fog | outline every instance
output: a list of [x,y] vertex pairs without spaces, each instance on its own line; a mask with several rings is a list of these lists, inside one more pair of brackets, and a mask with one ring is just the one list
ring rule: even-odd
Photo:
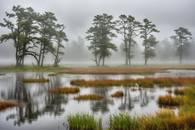
[[[26,7],[30,6],[36,11],[50,11],[55,13],[58,20],[66,26],[65,33],[66,31],[69,41],[64,44],[66,48],[64,49],[65,54],[62,58],[62,64],[81,64],[86,65],[93,64],[93,57],[90,51],[88,51],[89,42],[85,39],[86,35],[85,33],[90,26],[93,18],[95,15],[105,13],[113,15],[117,19],[120,14],[133,15],[137,20],[142,21],[142,19],[147,18],[153,22],[161,32],[155,35],[159,42],[157,46],[156,54],[155,58],[150,60],[148,64],[160,64],[165,63],[169,64],[174,63],[178,63],[178,58],[176,54],[176,49],[173,42],[169,37],[174,34],[173,30],[179,27],[184,27],[189,29],[192,33],[193,41],[188,45],[189,49],[185,51],[184,59],[184,63],[195,63],[195,45],[194,41],[195,29],[195,0],[127,0],[62,0],[20,0],[0,0],[0,21],[2,21],[5,16],[5,11],[10,11],[14,5],[20,5]],[[12,41],[7,41],[9,42],[0,44],[0,65],[9,64],[15,64],[14,49]],[[119,37],[113,39],[113,43],[117,44],[118,51],[113,53],[111,57],[106,60],[106,64],[124,64],[124,55],[121,48],[122,39],[119,34]],[[142,40],[137,40],[137,44],[134,49],[135,55],[132,61],[133,64],[143,64],[143,54]],[[33,63],[32,59],[29,56],[26,61],[27,65]],[[0,35],[8,31],[7,30],[0,28]],[[47,58],[47,64],[52,63],[51,58]]]

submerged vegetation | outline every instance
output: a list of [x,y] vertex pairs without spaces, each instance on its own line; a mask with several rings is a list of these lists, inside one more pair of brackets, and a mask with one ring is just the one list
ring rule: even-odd
[[62,94],[74,94],[80,92],[80,89],[76,87],[54,87],[56,88],[52,88],[47,91],[51,93]]
[[23,79],[23,82],[26,83],[45,83],[49,82],[49,79],[45,78],[27,78]]
[[166,77],[168,78],[163,77],[165,78],[153,78],[135,79],[130,79],[112,80],[107,79],[101,80],[86,80],[80,79],[76,80],[72,80],[71,83],[73,85],[88,87],[101,87],[118,86],[122,86],[120,85],[127,86],[132,86],[139,85],[141,87],[152,87],[156,84],[162,87],[167,86],[165,87],[169,87],[175,85],[182,85],[195,84],[195,78],[189,77],[171,78]]
[[5,110],[5,109],[18,106],[18,103],[13,101],[10,101],[0,100],[0,112],[1,110]]
[[80,95],[76,97],[73,98],[76,100],[100,100],[104,98],[103,96],[95,94],[83,94],[85,95]]
[[68,116],[68,121],[69,129],[72,130],[101,130],[101,128],[99,128],[100,124],[99,123],[95,118],[93,115],[85,114],[74,114],[76,115],[72,115]]
[[124,95],[123,91],[117,91],[112,94],[110,95],[113,97],[123,97]]

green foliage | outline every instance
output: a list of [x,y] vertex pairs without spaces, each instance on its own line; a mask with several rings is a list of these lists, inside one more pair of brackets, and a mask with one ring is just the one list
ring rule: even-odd
[[191,35],[192,36],[191,32],[186,28],[180,27],[179,28],[174,30],[175,31],[175,35],[171,36],[171,40],[172,38],[175,43],[177,48],[177,53],[179,56],[179,60],[181,65],[183,58],[183,54],[185,50],[184,50],[187,45],[188,44],[190,39],[192,39]]
[[98,122],[95,118],[94,116],[87,114],[77,114],[73,115],[70,115],[68,118],[69,129],[72,130],[101,130],[97,127],[99,126]]
[[158,42],[152,33],[159,32],[156,28],[156,25],[152,23],[152,22],[147,19],[144,19],[142,25],[140,25],[140,37],[143,38],[144,53],[145,65],[147,65],[148,60],[153,57],[155,56],[155,47]]
[[[63,48],[62,41],[67,41],[67,39],[66,35],[63,30],[64,29],[63,25],[61,25],[57,24],[57,20],[55,16],[52,12],[46,12],[42,14],[38,12],[35,12],[31,7],[25,8],[24,8],[20,6],[13,6],[12,11],[11,13],[6,12],[6,18],[4,18],[2,23],[0,23],[0,26],[8,29],[10,32],[6,34],[2,34],[0,38],[0,43],[5,42],[8,40],[12,40],[16,51],[15,55],[16,59],[16,65],[19,66],[24,65],[24,60],[26,56],[32,56],[36,61],[38,66],[43,66],[44,62],[45,54],[50,53],[54,55],[55,59],[55,65],[58,65],[59,61],[59,55],[63,53],[60,50],[60,48]],[[56,50],[54,46],[56,42],[57,44],[57,48]]]
[[113,32],[117,30],[115,26],[117,22],[113,21],[113,17],[112,15],[102,14],[103,15],[98,15],[94,17],[93,22],[93,26],[88,29],[87,33],[87,37],[86,37],[90,42],[89,50],[91,50],[93,55],[94,55],[94,60],[99,67],[102,61],[102,65],[104,65],[105,59],[105,58],[110,56],[113,50],[116,51],[117,49],[116,45],[111,42],[112,38],[117,36],[116,35],[116,34]]
[[131,59],[134,57],[133,52],[133,48],[136,43],[135,38],[138,34],[139,29],[140,27],[140,23],[137,21],[136,20],[133,16],[129,15],[129,16],[124,15],[120,15],[119,18],[118,25],[119,23],[119,33],[121,33],[123,35],[124,47],[123,49],[125,53],[126,62],[124,63],[127,65],[131,65]]

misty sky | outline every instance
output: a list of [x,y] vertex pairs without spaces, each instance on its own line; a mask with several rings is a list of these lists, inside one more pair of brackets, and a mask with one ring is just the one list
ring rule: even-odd
[[[55,13],[60,23],[63,23],[66,27],[66,32],[70,40],[77,39],[78,36],[85,37],[85,33],[89,26],[94,16],[98,14],[106,13],[111,14],[116,18],[121,14],[129,14],[136,17],[140,22],[143,18],[147,18],[157,25],[157,27],[161,32],[156,35],[160,41],[169,37],[174,34],[173,30],[181,26],[188,28],[192,33],[194,37],[195,33],[195,0],[0,0],[0,22],[5,15],[5,11],[8,11],[12,9],[13,5],[20,5],[26,7],[30,6],[37,11],[50,11]],[[1,58],[4,53],[0,45],[0,56]],[[1,28],[0,35],[2,32]]]

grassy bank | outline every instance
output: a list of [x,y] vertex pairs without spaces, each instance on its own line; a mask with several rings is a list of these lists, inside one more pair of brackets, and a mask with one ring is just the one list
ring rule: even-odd
[[12,65],[14,66],[0,66],[0,72],[58,72],[65,68],[66,67],[60,67],[46,66],[42,67],[26,65],[24,66],[17,66],[19,67]]
[[83,67],[75,67],[77,66],[71,67],[71,65],[65,65],[57,67],[49,66],[40,67],[27,65],[19,67],[13,66],[15,65],[11,65],[9,66],[0,66],[0,72],[25,72],[23,71],[34,72],[54,72],[53,75],[60,74],[65,74],[63,73],[70,74],[152,74],[158,72],[164,72],[169,69],[180,69],[195,70],[195,65],[151,65],[145,66],[141,65],[133,66],[115,66],[97,67],[93,66],[87,67],[89,66]]
[[178,85],[178,86],[191,84],[195,84],[195,78],[189,77],[182,77],[180,78],[152,78],[134,79],[130,79],[112,80],[107,79],[99,80],[86,80],[80,79],[76,80],[72,80],[71,83],[73,85],[88,87],[106,87],[119,86],[123,85],[124,86],[134,86],[139,85],[141,87],[153,87],[155,84],[160,86],[163,87],[170,87],[174,85]]

